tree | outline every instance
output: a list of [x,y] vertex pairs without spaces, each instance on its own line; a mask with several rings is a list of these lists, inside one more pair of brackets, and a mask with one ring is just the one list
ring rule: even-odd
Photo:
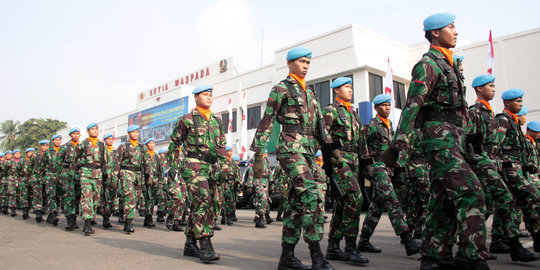
[[57,120],[48,118],[47,119],[39,118],[32,118],[19,125],[14,145],[15,148],[19,148],[22,151],[30,147],[37,147],[40,140],[46,139],[50,140],[50,138],[60,130],[67,127],[67,123],[62,121]]
[[2,148],[2,151],[11,150],[15,149],[13,148],[20,123],[19,121],[14,122],[13,120],[6,120],[0,124],[0,133],[3,134],[0,138],[0,148]]

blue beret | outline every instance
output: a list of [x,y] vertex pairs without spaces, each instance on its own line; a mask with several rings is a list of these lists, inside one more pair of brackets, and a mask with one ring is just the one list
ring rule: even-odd
[[97,123],[95,122],[91,122],[91,123],[87,125],[87,130],[88,130],[93,127],[97,126]]
[[464,58],[464,56],[459,56],[454,54],[453,57],[454,61],[457,61],[462,62]]
[[234,156],[231,158],[235,161],[239,161],[240,159],[240,157],[238,156]]
[[42,140],[38,142],[40,143],[38,144],[42,145],[49,144],[50,141],[48,140]]
[[51,139],[52,140],[56,139],[57,138],[63,139],[62,138],[59,134],[54,135]]
[[0,157],[4,157],[5,155],[5,153],[2,153],[1,152]]
[[527,124],[527,128],[530,129],[535,132],[540,132],[540,122],[538,121],[531,121],[531,122]]
[[454,22],[456,17],[454,14],[448,13],[436,13],[426,18],[423,23],[424,27],[423,31],[428,31],[433,30],[440,29]]
[[390,103],[391,101],[391,96],[387,94],[380,94],[375,97],[372,102],[374,103],[372,104],[378,105],[384,103]]
[[17,152],[21,152],[20,151],[19,149],[14,149],[16,150],[13,150],[12,154],[13,152],[13,154]]
[[268,151],[269,150],[265,149],[265,153],[268,153]]
[[13,153],[9,150],[8,150],[3,154],[11,154]]
[[208,91],[212,92],[213,88],[211,85],[199,85],[201,86],[197,86],[192,92],[192,94],[198,94],[203,92]]
[[158,154],[162,154],[167,152],[169,150],[166,148],[161,148],[160,150],[159,148]]
[[146,140],[144,144],[146,145],[147,144],[150,142],[154,141],[154,138],[150,138]]
[[315,155],[315,157],[318,157],[322,155],[322,151],[320,150],[318,150]]
[[495,77],[491,75],[480,75],[475,78],[472,83],[472,87],[477,87],[482,86],[495,81]]
[[141,129],[140,128],[140,126],[138,125],[130,125],[127,129],[127,131],[128,133],[133,131]]
[[226,147],[226,151],[228,151],[232,150],[232,146],[228,145]]
[[32,151],[36,151],[35,150],[34,148],[29,148],[25,150],[25,153]]
[[518,111],[517,116],[522,116],[526,115],[529,111],[529,109],[527,107],[523,106],[519,112]]
[[312,56],[312,52],[311,50],[304,47],[295,47],[288,51],[287,55],[286,60],[294,60],[303,57],[311,58]]
[[504,91],[501,96],[503,100],[512,100],[514,99],[523,97],[524,93],[524,91],[520,89],[511,89]]
[[106,133],[103,138],[103,140],[104,140],[110,137],[113,137],[113,134],[111,133]]
[[348,77],[340,77],[336,79],[332,82],[330,88],[336,88],[340,87],[345,84],[352,84],[352,79]]
[[80,132],[80,128],[76,127],[72,127],[69,131],[68,135],[70,135],[74,132]]

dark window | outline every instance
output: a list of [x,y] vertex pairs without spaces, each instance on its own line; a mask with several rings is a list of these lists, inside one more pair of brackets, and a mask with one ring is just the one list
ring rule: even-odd
[[[223,129],[225,134],[227,132],[229,117],[229,113],[226,113],[222,115]],[[237,124],[236,126],[237,120],[237,111],[233,111],[232,125],[232,132],[236,132],[237,130]]]
[[315,83],[314,85],[314,89],[317,95],[317,98],[319,102],[320,107],[323,108],[330,104],[331,100],[330,81],[322,81],[324,82]]
[[369,86],[370,100],[368,101],[371,101],[378,95],[383,93],[382,76],[377,75],[372,73],[369,73]]
[[393,85],[395,102],[395,107],[399,109],[403,109],[404,105],[405,107],[406,100],[405,85],[402,83],[395,81],[393,81]]
[[249,129],[254,129],[258,128],[259,123],[261,119],[261,107],[259,106],[256,107],[248,108],[247,117],[248,118],[247,127]]

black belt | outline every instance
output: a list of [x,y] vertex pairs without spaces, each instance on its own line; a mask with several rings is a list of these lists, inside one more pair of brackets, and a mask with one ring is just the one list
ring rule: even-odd
[[101,169],[102,167],[101,165],[87,164],[83,165],[80,166],[82,167],[93,169]]
[[283,132],[290,133],[297,133],[307,135],[311,135],[315,132],[314,131],[309,129],[305,130],[303,126],[299,125],[284,124],[283,127]]
[[138,172],[141,172],[142,170],[142,168],[141,167],[129,166],[120,166],[121,169],[126,170]]
[[70,165],[64,165],[61,167],[68,169],[70,168]]
[[428,121],[432,121],[447,122],[455,125],[459,127],[463,127],[464,119],[464,118],[454,113],[449,112],[445,111],[437,111],[437,112],[430,110],[428,110],[422,113],[424,123],[425,122]]
[[358,148],[351,145],[345,145],[338,149],[341,151],[345,152],[356,153],[358,149]]
[[193,158],[198,159],[205,162],[210,163],[215,163],[218,161],[216,157],[208,155],[205,155],[201,153],[197,152],[188,152],[187,155],[188,158]]
[[502,151],[504,155],[507,155],[512,156],[518,158],[520,158],[522,153],[521,151],[516,149],[511,149],[513,150]]

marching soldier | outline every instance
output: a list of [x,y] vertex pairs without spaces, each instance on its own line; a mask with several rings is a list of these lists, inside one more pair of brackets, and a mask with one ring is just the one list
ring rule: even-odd
[[32,169],[32,174],[33,174],[31,182],[32,188],[32,204],[33,210],[35,214],[35,220],[39,223],[43,221],[42,215],[43,215],[43,202],[45,188],[44,187],[43,178],[43,174],[41,168],[42,160],[44,156],[46,151],[48,150],[50,141],[48,140],[42,140],[39,142],[40,146],[40,150],[32,160],[33,161],[30,166]]
[[221,224],[233,225],[232,218],[236,210],[236,192],[237,188],[241,182],[240,169],[238,165],[239,157],[237,156],[233,156],[233,151],[231,146],[230,150],[228,145],[227,147],[228,163],[228,167],[227,182],[225,183],[224,200],[223,214]]
[[423,237],[421,269],[437,269],[441,255],[445,254],[448,243],[452,238],[456,229],[459,237],[458,251],[455,261],[457,267],[477,267],[474,269],[488,269],[485,259],[489,257],[485,242],[486,232],[484,219],[486,211],[484,194],[480,182],[464,158],[465,148],[465,122],[468,110],[465,98],[465,92],[459,71],[454,63],[451,48],[455,47],[457,38],[454,22],[455,15],[447,13],[439,13],[430,16],[424,20],[425,36],[431,44],[430,49],[414,67],[406,104],[403,109],[394,140],[383,156],[385,163],[390,166],[395,164],[399,151],[409,151],[411,131],[417,126],[422,132],[422,149],[431,164],[430,177],[431,184],[426,221],[426,230]]
[[45,186],[44,193],[47,196],[43,199],[47,201],[43,203],[47,205],[48,212],[48,216],[46,221],[54,226],[57,226],[59,221],[57,212],[58,210],[58,196],[61,191],[58,192],[59,180],[58,174],[59,170],[59,165],[57,162],[57,158],[61,144],[62,140],[61,136],[57,134],[51,138],[52,145],[50,145],[48,151],[45,151],[43,157],[39,166],[42,171],[43,169],[43,179]]
[[17,164],[19,163],[21,154],[19,149],[12,150],[12,156],[11,160],[7,162],[6,167],[7,186],[8,203],[11,213],[12,218],[17,215],[16,211],[17,207],[17,189],[19,178],[17,168]]
[[269,223],[273,222],[269,214],[269,182],[271,178],[272,173],[266,149],[263,155],[263,167],[264,167],[262,175],[258,178],[254,176],[253,169],[249,171],[249,176],[252,181],[255,188],[255,192],[257,200],[255,223],[255,228],[266,228]]
[[[360,164],[358,154],[359,145],[364,143],[361,130],[362,124],[359,116],[355,111],[351,103],[353,92],[352,83],[352,79],[347,77],[340,77],[333,81],[331,87],[334,91],[335,97],[335,101],[324,109],[322,112],[326,129],[334,141],[341,140],[343,145],[339,150],[344,162],[333,167],[333,177],[338,180],[338,183],[343,190],[345,195],[335,200],[330,228],[327,252],[325,258],[331,260],[338,260],[349,261],[355,264],[364,264],[370,261],[357,251],[356,240],[359,228],[360,212],[362,205],[362,193],[357,179]],[[344,238],[346,242],[344,252],[340,250],[340,241]]]
[[167,192],[168,188],[167,181],[163,176],[164,172],[169,169],[169,166],[166,157],[167,148],[161,148],[158,152],[158,158],[161,165],[161,170],[159,177],[160,178],[158,187],[157,192],[157,203],[158,209],[156,213],[157,215],[156,221],[161,223],[165,221],[164,216],[168,210],[167,207],[168,198]]
[[11,151],[8,150],[4,153],[5,159],[0,166],[0,176],[1,182],[0,184],[2,189],[0,193],[1,197],[1,209],[3,214],[7,215],[9,207],[9,184],[11,177],[10,172],[11,164],[13,156]]
[[[199,257],[202,262],[218,261],[221,257],[214,250],[210,239],[213,235],[214,210],[211,185],[224,181],[228,167],[226,161],[227,157],[221,119],[211,112],[210,107],[213,101],[212,94],[213,87],[205,84],[195,88],[193,92],[197,107],[179,119],[171,135],[171,143],[169,147],[168,155],[172,166],[179,169],[180,176],[186,181],[188,194],[191,198],[191,211],[185,232],[186,238],[184,249],[184,256]],[[182,143],[186,155],[179,165],[172,165],[174,161],[173,157],[179,155],[179,147]],[[200,249],[196,244],[199,239]],[[218,169],[222,172],[218,175]]]
[[153,209],[157,202],[157,193],[158,185],[162,184],[161,181],[162,170],[160,161],[158,155],[154,153],[155,146],[155,142],[153,138],[150,138],[145,141],[146,150],[145,159],[147,169],[145,177],[145,184],[143,188],[144,192],[144,197],[145,215],[144,226],[150,228],[155,227],[155,223],[153,221]]
[[18,166],[19,178],[20,176],[19,183],[19,192],[21,200],[21,205],[23,212],[23,219],[25,220],[29,218],[29,214],[30,200],[29,194],[31,193],[31,187],[30,182],[32,174],[31,173],[31,169],[30,165],[33,158],[34,148],[27,148],[25,152],[26,157],[19,162]]
[[[284,127],[278,141],[279,149],[277,155],[280,164],[289,177],[291,183],[287,210],[284,215],[282,238],[282,252],[279,263],[278,269],[301,269],[309,267],[304,265],[294,255],[294,248],[300,238],[300,233],[304,230],[304,240],[308,243],[313,264],[311,269],[334,269],[325,259],[321,251],[319,242],[323,239],[323,196],[317,187],[317,183],[313,173],[313,168],[316,164],[314,158],[318,141],[322,145],[331,143],[331,139],[321,123],[321,111],[314,92],[306,86],[305,79],[311,60],[312,53],[308,48],[296,47],[289,51],[286,58],[289,71],[287,78],[273,87],[268,98],[266,110],[255,135],[251,148],[255,153],[255,162],[253,168],[256,178],[261,177],[264,167],[263,156],[273,125],[276,120]],[[335,160],[341,160],[339,149],[333,152]]]
[[278,163],[278,165],[275,169],[273,175],[275,179],[276,184],[278,185],[278,189],[280,193],[280,203],[278,207],[276,221],[283,221],[282,214],[286,209],[288,197],[289,192],[288,183],[289,182],[288,177],[285,172],[281,167]]
[[540,166],[539,159],[539,155],[538,150],[536,145],[536,141],[540,136],[540,121],[531,121],[527,126],[527,130],[525,136],[527,138],[526,143],[526,149],[524,157],[524,169],[530,181],[534,185],[540,190],[540,180],[538,174],[538,170]]
[[168,217],[167,215],[166,225],[169,230],[184,232],[184,230],[181,226],[185,225],[185,221],[182,225],[183,214],[185,213],[186,204],[185,206],[187,194],[187,188],[184,179],[177,173],[179,170],[181,162],[184,158],[183,154],[180,149],[176,154],[172,154],[171,161],[167,158],[168,149],[164,149],[160,155],[163,163],[167,169],[166,185],[167,205]]
[[117,195],[118,187],[118,180],[117,176],[114,172],[116,167],[116,158],[115,156],[116,152],[113,146],[115,139],[112,133],[108,133],[103,136],[103,141],[105,145],[105,161],[106,163],[102,178],[103,179],[102,186],[102,193],[100,197],[100,203],[101,213],[103,217],[102,227],[107,228],[113,227],[110,221],[110,217],[112,214],[114,201]]
[[81,135],[79,127],[74,127],[69,130],[70,141],[61,146],[59,150],[59,154],[57,156],[57,162],[61,168],[59,176],[61,183],[62,183],[65,196],[64,203],[64,208],[67,221],[67,226],[64,228],[69,231],[79,228],[76,222],[77,217],[79,214],[79,206],[81,194],[80,191],[80,175],[76,173],[79,169],[72,170],[71,166],[75,161],[75,149],[79,143],[79,139]]

